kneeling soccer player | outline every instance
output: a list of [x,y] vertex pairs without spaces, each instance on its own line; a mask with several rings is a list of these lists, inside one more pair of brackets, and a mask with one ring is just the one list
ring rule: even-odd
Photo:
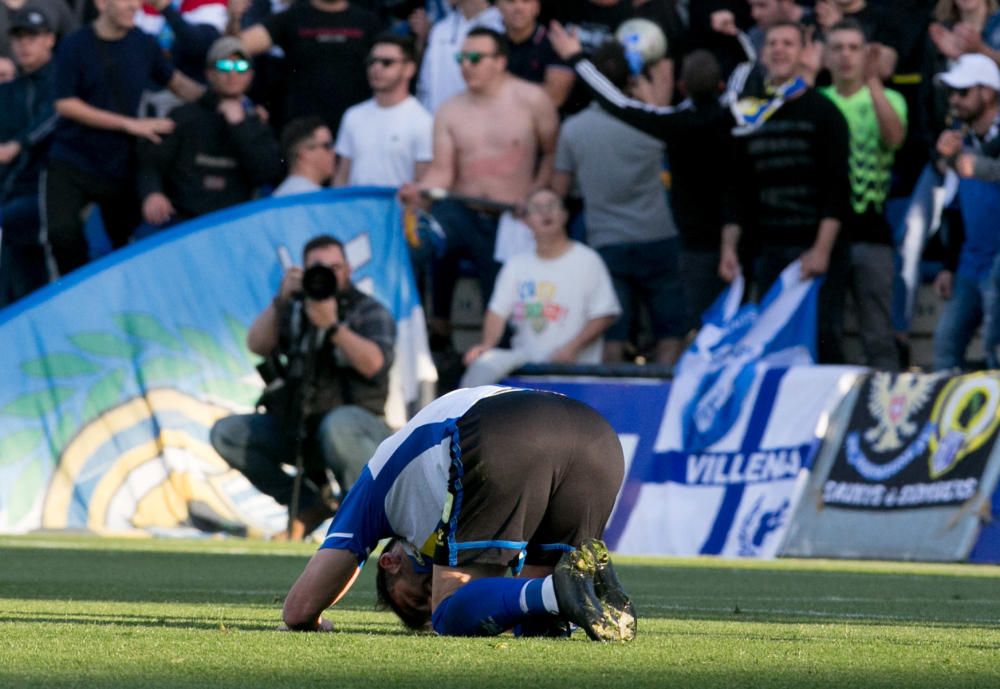
[[[566,635],[572,622],[597,641],[627,641],[635,638],[636,620],[632,604],[617,579],[604,544],[599,540],[623,478],[624,464],[620,442],[610,425],[592,408],[562,395],[494,386],[458,390],[431,403],[380,446],[342,504],[323,543],[288,594],[282,615],[288,627],[297,630],[331,629],[320,614],[347,593],[371,551],[382,538],[394,537],[377,561],[379,594],[410,628],[421,629],[431,625],[438,634],[462,636],[496,635],[511,628],[524,635]],[[520,574],[518,578],[504,577],[507,567]]]

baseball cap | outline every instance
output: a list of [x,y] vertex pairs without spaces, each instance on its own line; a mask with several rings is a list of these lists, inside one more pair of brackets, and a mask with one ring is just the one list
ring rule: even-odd
[[975,86],[984,86],[1000,93],[1000,69],[993,60],[983,54],[962,54],[947,72],[939,73],[935,78],[935,82],[954,89],[963,89]]
[[26,5],[10,13],[8,33],[25,32],[35,33],[52,32],[52,27],[50,21],[44,12],[36,7]]
[[208,50],[206,57],[206,64],[210,66],[215,64],[218,60],[225,60],[235,54],[241,55],[244,59],[249,59],[249,54],[238,37],[234,36],[223,36],[215,41]]

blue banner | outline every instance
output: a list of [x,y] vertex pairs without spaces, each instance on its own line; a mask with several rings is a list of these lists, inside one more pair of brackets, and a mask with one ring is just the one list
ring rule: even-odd
[[422,314],[409,263],[400,210],[390,189],[361,188],[265,200],[236,207],[176,227],[117,252],[74,273],[0,313],[0,343],[7,369],[0,387],[0,531],[17,532],[36,528],[149,529],[197,527],[200,513],[266,530],[280,523],[282,512],[224,464],[207,443],[208,430],[217,418],[253,407],[262,386],[244,342],[249,324],[274,296],[283,273],[276,251],[284,245],[299,264],[303,245],[316,234],[329,233],[344,242],[356,285],[385,303],[398,321],[400,335],[392,378],[393,395],[386,413],[401,423],[406,401],[415,398],[419,380],[434,380]]

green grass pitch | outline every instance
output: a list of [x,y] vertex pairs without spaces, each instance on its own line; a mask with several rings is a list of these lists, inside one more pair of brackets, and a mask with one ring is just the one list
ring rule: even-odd
[[509,635],[482,639],[455,639],[406,633],[389,613],[375,611],[371,566],[331,616],[338,630],[332,634],[278,633],[281,599],[313,551],[310,546],[237,541],[118,540],[61,536],[0,537],[0,687],[260,687],[264,689],[291,687],[399,687],[488,689],[654,687],[701,688],[787,687],[1000,688],[1000,567],[859,562],[801,561],[749,562],[697,559],[617,558],[622,580],[637,602],[640,635],[631,645],[599,645],[578,634],[571,640],[516,639]]

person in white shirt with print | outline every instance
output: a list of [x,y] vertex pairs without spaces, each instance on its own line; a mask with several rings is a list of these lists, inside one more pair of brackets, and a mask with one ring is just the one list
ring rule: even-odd
[[[541,189],[528,196],[525,220],[535,237],[536,251],[513,255],[501,269],[484,321],[481,342],[466,353],[464,361],[468,368],[462,380],[463,387],[496,382],[511,371],[527,362],[577,363],[592,364],[601,363],[602,333],[615,322],[621,311],[610,276],[600,256],[590,248],[569,238],[566,229],[567,214],[559,196],[550,190]],[[509,319],[515,330],[511,349],[497,348]]]

